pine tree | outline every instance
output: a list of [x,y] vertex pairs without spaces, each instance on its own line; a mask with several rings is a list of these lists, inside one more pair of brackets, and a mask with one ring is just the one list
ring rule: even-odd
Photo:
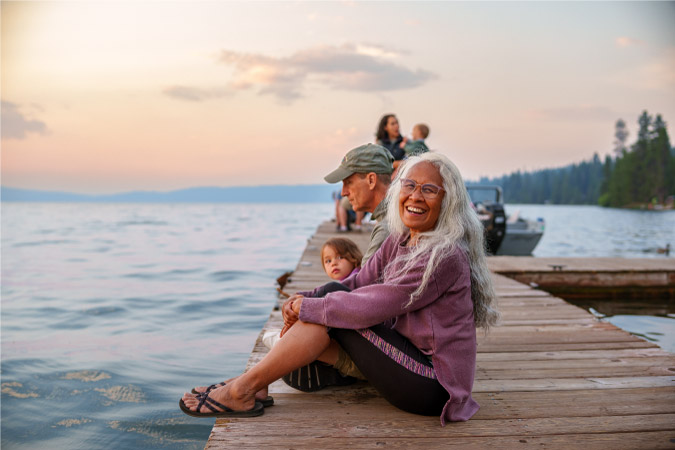
[[605,161],[602,167],[602,179],[598,201],[599,206],[610,206],[609,184],[614,167],[614,163],[611,157],[608,154],[605,158]]
[[671,165],[671,148],[665,122],[663,120],[661,115],[657,115],[652,126],[652,136],[650,148],[652,154],[650,158],[654,160],[654,168],[655,188],[653,194],[659,203],[663,204],[667,195],[673,192],[669,189],[668,182],[668,170]]
[[659,114],[654,119],[645,110],[638,118],[639,128],[636,141],[630,148],[630,152],[625,149],[617,157],[611,169],[606,160],[604,173],[606,178],[600,199],[600,205],[624,207],[633,204],[645,204],[653,201],[664,202],[666,197],[675,191],[675,184],[672,180],[675,175],[675,165],[665,122]]
[[609,200],[609,206],[616,207],[625,206],[632,202],[633,194],[633,180],[631,168],[634,153],[630,153],[624,150],[622,156],[616,159],[613,171],[610,178],[608,186]]
[[638,139],[633,146],[630,154],[635,157],[629,157],[630,163],[628,170],[632,179],[629,203],[639,203],[649,201],[651,193],[653,190],[653,179],[651,175],[653,169],[649,151],[650,143],[652,117],[644,110],[638,119],[639,128],[638,133]]
[[619,157],[626,148],[626,141],[628,137],[629,133],[625,121],[622,119],[618,119],[615,125],[615,133],[614,150],[615,156]]

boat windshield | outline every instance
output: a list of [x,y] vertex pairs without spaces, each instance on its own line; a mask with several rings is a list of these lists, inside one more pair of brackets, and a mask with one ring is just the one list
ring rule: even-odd
[[466,186],[471,200],[475,204],[482,204],[501,203],[501,189],[497,186]]

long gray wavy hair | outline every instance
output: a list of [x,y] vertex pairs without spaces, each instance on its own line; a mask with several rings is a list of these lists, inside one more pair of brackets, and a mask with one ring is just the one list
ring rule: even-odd
[[466,254],[470,265],[471,287],[475,324],[486,331],[500,319],[496,304],[496,296],[486,261],[484,235],[484,229],[473,208],[463,180],[457,167],[444,155],[434,152],[428,152],[418,156],[409,157],[399,169],[398,176],[392,183],[387,193],[387,220],[391,234],[403,235],[409,231],[401,219],[399,212],[400,179],[405,177],[415,165],[424,162],[431,163],[438,169],[443,180],[444,195],[440,212],[435,228],[419,234],[419,239],[409,252],[388,265],[384,274],[385,279],[402,275],[412,269],[417,259],[428,255],[428,261],[420,286],[411,294],[408,306],[414,302],[425,289],[437,264],[459,246]]

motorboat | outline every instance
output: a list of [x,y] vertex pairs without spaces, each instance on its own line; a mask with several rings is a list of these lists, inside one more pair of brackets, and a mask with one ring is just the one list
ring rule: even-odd
[[520,217],[519,211],[507,217],[504,209],[502,187],[494,185],[468,185],[467,189],[479,218],[485,227],[488,252],[493,255],[526,256],[531,255],[543,235],[545,227],[545,222],[543,218],[532,220]]

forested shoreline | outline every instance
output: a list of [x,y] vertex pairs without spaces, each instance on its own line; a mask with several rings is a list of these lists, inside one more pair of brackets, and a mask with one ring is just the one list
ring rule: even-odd
[[645,110],[638,118],[639,131],[635,142],[627,147],[628,134],[625,122],[620,119],[616,122],[615,130],[614,155],[607,155],[603,162],[596,152],[590,160],[559,168],[545,169],[529,172],[518,171],[504,176],[492,178],[484,177],[480,179],[479,184],[491,184],[500,185],[504,191],[505,201],[509,203],[552,204],[584,204],[614,207],[651,208],[671,207],[675,193],[675,149],[671,147],[665,123],[660,115],[652,117]]

